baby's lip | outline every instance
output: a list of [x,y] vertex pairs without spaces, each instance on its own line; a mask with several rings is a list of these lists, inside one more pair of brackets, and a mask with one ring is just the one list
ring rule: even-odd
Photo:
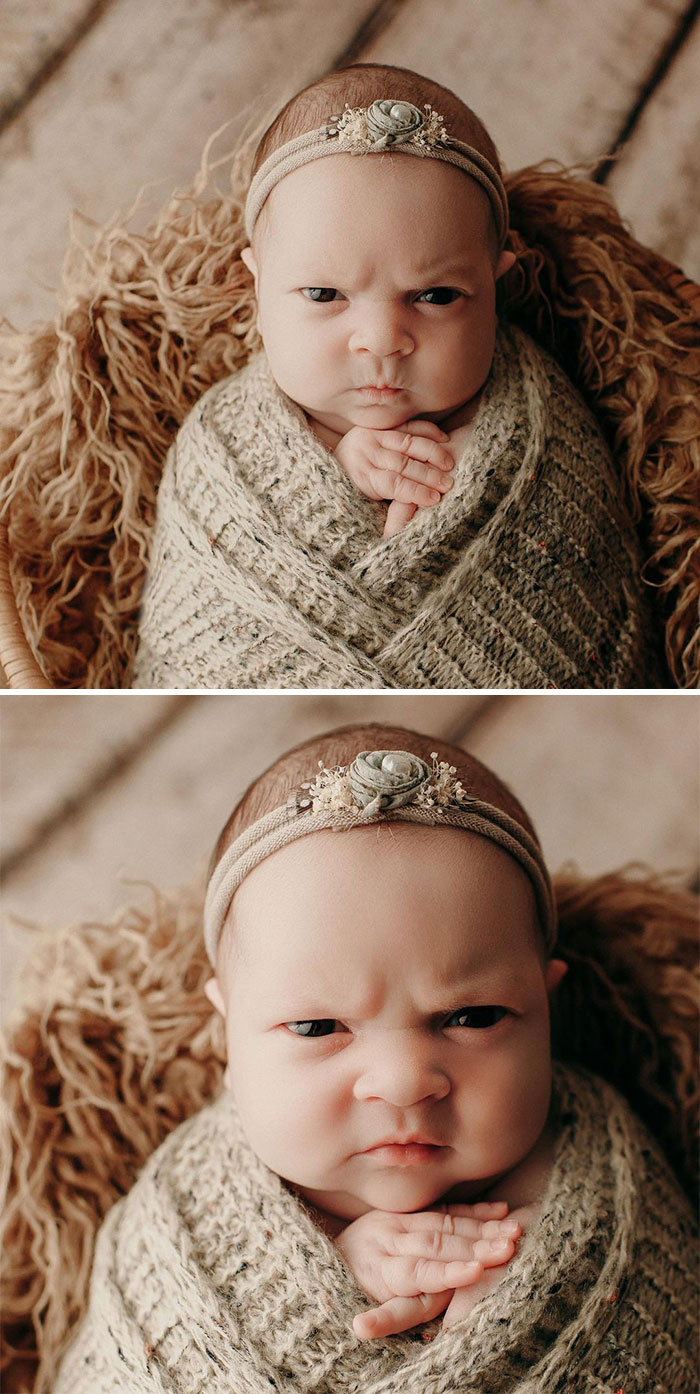
[[400,391],[405,390],[397,384],[387,383],[375,383],[373,384],[361,384],[357,390],[370,390],[393,391]]
[[425,1135],[420,1134],[403,1137],[392,1136],[379,1141],[372,1144],[364,1150],[369,1151],[379,1148],[389,1146],[404,1146],[417,1145],[435,1147],[443,1147],[445,1144],[438,1142],[432,1138]]
[[405,1139],[389,1138],[366,1149],[363,1154],[375,1164],[383,1168],[411,1168],[427,1166],[436,1161],[439,1153],[447,1151],[447,1147],[421,1136]]

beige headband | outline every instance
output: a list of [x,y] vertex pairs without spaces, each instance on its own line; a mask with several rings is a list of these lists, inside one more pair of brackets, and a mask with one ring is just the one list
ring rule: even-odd
[[380,99],[367,108],[345,108],[343,113],[323,126],[294,138],[272,153],[259,168],[252,180],[245,205],[245,226],[249,241],[262,206],[272,190],[287,174],[316,159],[339,153],[363,154],[388,151],[437,159],[461,169],[480,184],[490,200],[499,236],[499,250],[504,245],[508,230],[508,203],[505,188],[498,172],[478,150],[449,136],[440,116],[426,103],[423,112],[410,102]]
[[455,769],[433,756],[433,767],[406,750],[361,752],[350,766],[330,770],[322,769],[313,784],[306,784],[285,803],[248,827],[224,852],[209,881],[204,910],[204,939],[210,962],[215,966],[219,937],[235,891],[251,870],[270,854],[297,839],[321,830],[342,830],[395,820],[439,827],[453,827],[476,833],[495,843],[517,860],[532,882],[546,945],[550,952],[556,939],[557,918],[553,889],[537,841],[515,820],[500,809],[470,796],[456,777]]

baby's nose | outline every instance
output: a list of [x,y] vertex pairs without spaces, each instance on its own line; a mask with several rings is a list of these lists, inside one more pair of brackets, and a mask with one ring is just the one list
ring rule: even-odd
[[379,1099],[398,1108],[405,1109],[427,1100],[444,1098],[450,1091],[450,1080],[440,1065],[423,1045],[405,1043],[400,1033],[388,1033],[389,1039],[381,1043],[374,1042],[364,1066],[359,1072],[354,1085],[354,1095],[359,1100]]
[[393,306],[377,305],[363,309],[351,333],[349,345],[352,352],[372,354],[381,359],[399,354],[404,355],[411,352],[414,346],[413,339],[404,322],[400,310]]

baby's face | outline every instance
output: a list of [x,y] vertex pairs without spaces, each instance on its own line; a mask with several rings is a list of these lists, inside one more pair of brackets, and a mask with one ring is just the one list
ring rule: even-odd
[[260,329],[275,382],[315,421],[343,435],[352,425],[388,429],[413,418],[443,420],[476,395],[488,376],[495,344],[495,280],[515,259],[507,252],[497,260],[489,236],[489,204],[479,185],[463,173],[438,161],[410,156],[334,156],[309,163],[281,180],[265,204],[252,249],[242,255],[256,278]]
[[230,1083],[247,1137],[258,1156],[319,1209],[350,1220],[373,1208],[404,1212],[425,1208],[459,1185],[462,1200],[475,1195],[525,1157],[544,1130],[550,1097],[548,969],[539,941],[531,887],[518,865],[491,842],[458,830],[419,829],[395,824],[340,833],[320,832],[285,847],[259,864],[241,885],[235,900],[234,941],[225,984]]

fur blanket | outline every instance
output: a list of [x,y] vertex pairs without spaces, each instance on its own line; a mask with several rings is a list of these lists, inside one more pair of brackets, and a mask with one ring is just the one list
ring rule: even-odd
[[455,488],[434,508],[420,511],[400,535],[382,540],[385,505],[367,500],[350,483],[329,451],[310,430],[303,413],[277,387],[261,353],[239,374],[212,388],[190,414],[170,452],[160,487],[156,527],[142,609],[135,687],[331,687],[336,688],[641,687],[662,685],[633,532],[617,501],[612,460],[593,419],[560,368],[519,329],[501,328],[491,374],[472,429],[455,469]]
[[257,1159],[242,1136],[228,1093],[176,1130],[150,1159],[132,1192],[112,1209],[98,1237],[88,1314],[61,1367],[54,1394],[181,1394],[260,1394],[271,1389],[338,1394],[362,1389],[367,1394],[461,1394],[504,1390],[542,1394],[572,1389],[648,1394],[693,1394],[696,1388],[695,1331],[695,1265],[692,1212],[656,1147],[617,1092],[589,1073],[558,1065],[554,1071],[560,1130],[555,1160],[537,1222],[498,1285],[461,1324],[443,1333],[440,1324],[381,1341],[359,1342],[350,1328],[353,1313],[370,1304],[346,1270],[338,1252],[286,1186]]

